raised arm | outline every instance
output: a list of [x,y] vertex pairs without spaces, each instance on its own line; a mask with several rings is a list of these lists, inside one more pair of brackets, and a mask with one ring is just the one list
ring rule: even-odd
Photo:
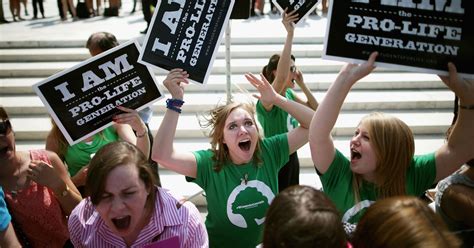
[[263,103],[266,103],[275,105],[287,112],[297,120],[300,124],[300,126],[288,132],[288,138],[289,150],[290,154],[294,152],[302,146],[308,142],[308,128],[310,124],[314,111],[304,105],[298,103],[293,101],[290,101],[276,92],[262,74],[260,75],[261,79],[259,79],[252,74],[248,72],[245,76],[250,83],[260,92],[260,95],[253,95],[257,98]]
[[460,78],[454,64],[450,63],[448,64],[449,76],[441,76],[442,81],[460,98],[459,107],[458,118],[448,139],[448,142],[438,149],[435,154],[436,162],[436,182],[446,177],[458,169],[461,165],[474,158],[474,80],[469,80]]
[[[282,15],[282,22],[287,32],[287,34],[283,50],[280,56],[278,63],[275,77],[272,83],[273,87],[277,93],[284,96],[285,95],[286,83],[290,70],[290,66],[292,46],[294,34],[294,21],[296,21],[299,15],[293,11],[289,13],[285,11]],[[269,105],[267,105],[262,102],[262,104],[267,111],[271,111],[273,104],[266,103]]]
[[148,132],[147,128],[145,124],[141,119],[137,111],[132,109],[127,108],[122,106],[118,106],[116,107],[125,113],[114,116],[114,122],[121,124],[128,124],[136,133],[130,132],[128,128],[128,130],[122,129],[124,127],[122,126],[117,130],[120,136],[124,140],[126,140],[135,145],[144,153],[146,157],[149,157],[150,151],[151,150],[150,145],[150,141],[148,136]]
[[[152,159],[159,163],[161,165],[186,176],[196,178],[197,168],[197,164],[194,155],[190,152],[179,151],[174,148],[174,141],[178,120],[180,113],[178,108],[174,106],[174,109],[167,108],[164,117],[156,135],[152,150]],[[172,69],[168,74],[164,82],[165,85],[173,99],[183,100],[184,92],[184,84],[188,84],[188,76],[187,72],[181,69]]]
[[312,119],[309,131],[309,140],[312,158],[315,168],[321,173],[325,173],[332,162],[335,153],[335,149],[332,137],[331,132],[336,122],[344,101],[351,88],[357,81],[370,73],[375,67],[373,66],[377,55],[375,51],[370,56],[368,61],[360,65],[352,64],[348,64],[342,67],[337,78],[328,90],[324,99],[319,105]]

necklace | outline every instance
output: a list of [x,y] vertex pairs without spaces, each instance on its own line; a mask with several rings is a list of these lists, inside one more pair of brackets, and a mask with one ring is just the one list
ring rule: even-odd
[[241,179],[241,185],[247,185],[248,181],[248,173],[246,172]]
[[249,170],[251,171],[255,170],[255,174],[257,174],[257,166],[252,164],[250,169],[245,169],[248,171],[244,173],[240,173],[241,175],[241,179],[240,177],[241,183],[239,184],[243,185],[247,185],[249,181],[249,172],[250,174]]
[[16,176],[17,178],[15,184],[14,189],[10,190],[12,198],[16,198],[17,197],[20,185],[20,169],[22,166],[23,160],[20,156],[19,165],[17,168],[16,173],[18,175],[13,175],[15,179]]

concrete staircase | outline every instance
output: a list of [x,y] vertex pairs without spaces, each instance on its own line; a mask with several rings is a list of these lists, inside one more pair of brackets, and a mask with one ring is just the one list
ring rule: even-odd
[[[349,139],[362,116],[373,111],[383,111],[394,115],[405,121],[415,133],[417,154],[432,152],[444,142],[444,134],[452,119],[453,94],[441,83],[437,76],[382,68],[378,68],[375,72],[361,81],[349,95],[334,130],[336,147],[348,155]],[[41,101],[33,92],[32,85],[55,73],[71,67],[90,56],[84,47],[86,36],[83,40],[64,40],[0,42],[0,104],[6,108],[12,118],[18,150],[44,148],[45,138],[51,126],[47,112]],[[197,115],[226,100],[224,47],[221,46],[207,86],[190,85],[186,88],[185,103],[178,127],[176,140],[178,149],[187,150],[205,149],[209,147],[209,143],[198,123]],[[232,40],[232,89],[236,97],[251,98],[246,92],[254,93],[253,87],[243,78],[243,73],[248,72],[258,73],[266,63],[268,57],[281,51],[284,38],[243,36]],[[297,58],[296,65],[303,71],[305,82],[312,91],[318,101],[322,100],[328,87],[334,80],[343,63],[322,60],[323,39],[320,35],[312,37],[295,37],[293,53]],[[188,197],[201,189],[194,184],[185,182],[184,177],[163,168],[159,170],[164,187]],[[312,164],[308,144],[298,151],[301,162],[301,183],[320,187],[320,183]],[[150,127],[154,133],[159,128],[165,109],[164,100],[153,104],[154,114]],[[201,206],[205,206],[205,197],[199,197],[192,201]],[[157,81],[161,83],[165,77],[162,73],[156,73]]]

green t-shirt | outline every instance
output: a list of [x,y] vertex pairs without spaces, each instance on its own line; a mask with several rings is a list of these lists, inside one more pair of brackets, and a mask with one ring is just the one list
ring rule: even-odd
[[[278,134],[285,133],[297,127],[298,123],[295,118],[294,118],[285,111],[279,107],[275,106],[269,111],[266,110],[260,101],[258,101],[256,106],[257,118],[263,129],[265,137],[270,137]],[[294,101],[295,97],[293,90],[288,88],[285,95],[287,99]]]
[[109,143],[119,140],[119,137],[114,127],[110,126],[99,133],[94,135],[91,143],[82,141],[72,146],[68,146],[65,156],[65,161],[68,167],[69,172],[71,177],[75,175],[81,168],[85,166],[89,163],[91,159],[91,155],[96,153],[100,148]]
[[[212,150],[202,150],[194,152],[197,164],[197,179],[187,177],[187,181],[192,181],[202,187],[206,193],[208,213],[205,223],[208,231],[210,247],[250,247],[255,248],[261,241],[266,211],[278,191],[278,171],[287,163],[289,155],[288,139],[286,133],[264,139],[261,144],[262,164],[256,168],[253,162],[243,165],[236,165],[230,162],[224,165],[220,172],[213,171],[214,162],[212,158],[213,154]],[[248,181],[246,185],[241,179],[248,174]]]
[[[364,181],[360,189],[360,203],[354,204],[355,200],[352,185],[353,174],[350,168],[350,161],[337,149],[334,159],[328,170],[320,177],[324,191],[334,203],[343,216],[343,221],[353,223],[357,223],[364,212],[377,198],[377,190],[374,184]],[[436,169],[434,152],[428,154],[414,157],[410,166],[407,171],[406,184],[407,195],[418,196],[428,189],[434,183],[436,175]]]

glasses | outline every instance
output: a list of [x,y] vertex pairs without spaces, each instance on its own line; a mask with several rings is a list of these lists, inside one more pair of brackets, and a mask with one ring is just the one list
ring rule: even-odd
[[290,66],[290,71],[293,72],[293,73],[297,71],[297,67],[294,65],[292,66]]
[[7,118],[6,120],[2,120],[0,123],[0,135],[7,135],[11,130],[11,124],[9,120]]

